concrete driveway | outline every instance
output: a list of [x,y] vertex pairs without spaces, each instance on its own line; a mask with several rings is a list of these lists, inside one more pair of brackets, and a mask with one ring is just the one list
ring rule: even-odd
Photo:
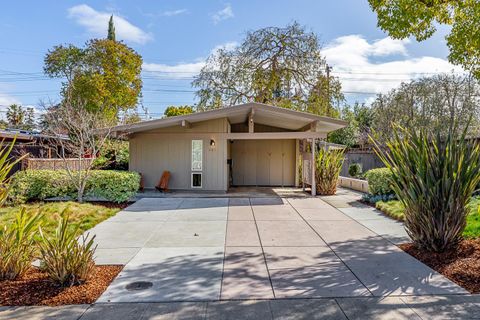
[[[97,236],[97,264],[126,264],[125,268],[102,296],[98,302],[143,302],[208,301],[246,299],[263,299],[340,297],[464,294],[464,290],[402,251],[394,243],[406,240],[396,223],[378,214],[372,208],[348,206],[336,198],[291,198],[268,197],[258,198],[144,198],[89,231]],[[392,228],[393,234],[384,231]]]

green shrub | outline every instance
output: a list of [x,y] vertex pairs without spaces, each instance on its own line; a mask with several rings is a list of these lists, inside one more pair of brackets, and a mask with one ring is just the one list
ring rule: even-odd
[[391,171],[387,168],[375,168],[377,169],[372,169],[366,172],[365,176],[368,182],[369,186],[369,192],[373,195],[388,195],[394,193],[391,183],[392,175]]
[[65,171],[41,170],[27,170],[23,171],[20,171],[14,174],[11,179],[11,191],[9,197],[12,202],[17,203],[24,203],[31,200],[42,200],[53,197],[67,197],[75,195],[76,191],[72,184],[69,182],[69,178]]
[[[11,191],[9,197],[12,202],[17,204],[35,200],[42,200],[54,197],[76,197],[76,189],[73,184],[71,179],[65,170],[27,170],[18,172],[11,178]],[[121,171],[93,170],[87,182],[85,192],[86,196],[103,198],[106,200],[114,202],[124,202],[134,196],[139,187],[140,177],[138,173]]]
[[349,175],[352,177],[356,177],[362,174],[362,168],[361,164],[357,163],[353,163],[349,166],[348,171]]
[[326,195],[332,195],[336,193],[336,189],[339,175],[341,170],[344,159],[344,149],[338,149],[328,150],[321,148],[318,152],[316,156],[315,180],[316,184],[316,188],[317,194]]
[[3,230],[0,230],[0,280],[12,280],[25,273],[30,268],[35,249],[34,244],[34,237],[38,220],[42,217],[38,214],[29,217],[26,213],[26,209],[22,208],[16,215],[14,221],[8,225],[4,226]]
[[362,200],[371,204],[375,204],[382,201],[385,202],[391,201],[393,200],[397,200],[397,198],[395,194],[380,194],[376,195],[370,194],[363,194],[362,196]]
[[461,240],[469,211],[468,204],[472,195],[480,181],[480,145],[474,141],[466,140],[467,125],[462,135],[456,134],[456,128],[451,128],[447,136],[435,135],[422,129],[418,132],[399,128],[395,129],[393,139],[386,144],[390,152],[384,152],[376,145],[377,153],[388,168],[392,175],[392,188],[405,207],[405,226],[407,232],[417,247],[430,251],[440,252],[453,247]]
[[89,196],[104,198],[110,201],[119,203],[127,201],[134,196],[138,190],[140,182],[140,174],[133,172],[100,170],[98,171],[93,171],[87,183],[86,190],[86,195]]
[[81,284],[88,280],[89,275],[92,273],[95,265],[93,257],[96,249],[94,242],[95,237],[82,236],[81,239],[77,239],[76,235],[79,227],[73,228],[69,228],[69,222],[68,217],[63,212],[54,235],[50,236],[45,235],[40,228],[40,239],[38,243],[41,255],[41,269],[48,274],[49,278],[61,286],[71,286]]
[[127,141],[113,140],[107,140],[99,155],[95,158],[93,167],[96,169],[107,170],[128,170],[129,158],[129,145]]

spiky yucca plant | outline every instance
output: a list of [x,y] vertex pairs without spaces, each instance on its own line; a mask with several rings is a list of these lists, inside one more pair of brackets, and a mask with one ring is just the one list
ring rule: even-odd
[[2,206],[6,201],[9,195],[10,187],[10,179],[9,175],[14,166],[21,161],[27,156],[26,154],[14,160],[10,155],[12,151],[16,141],[16,135],[10,143],[6,144],[3,139],[0,143],[0,206]]
[[25,273],[30,268],[33,258],[35,250],[34,243],[34,236],[36,232],[36,227],[41,216],[40,214],[30,216],[26,214],[26,209],[22,208],[16,215],[15,220],[0,230],[0,280],[12,280]]
[[[33,256],[33,238],[40,215],[28,217],[23,207],[16,216],[14,221],[0,230],[0,280],[13,279],[23,274],[30,266]],[[6,146],[3,139],[0,143],[0,207],[4,204],[8,197],[10,189],[10,183],[9,174],[14,166],[26,156],[19,157],[15,160],[9,156],[15,144],[16,138],[8,144]]]
[[452,128],[447,135],[433,134],[423,130],[416,131],[412,129],[408,130],[397,126],[394,131],[394,136],[387,144],[389,151],[385,152],[374,142],[377,154],[392,173],[392,188],[405,207],[405,229],[415,244],[420,248],[430,251],[441,252],[456,245],[462,238],[462,233],[465,227],[468,213],[467,204],[480,180],[480,148],[478,143],[466,141],[467,128],[460,134],[456,134],[456,128]]
[[317,194],[324,195],[332,195],[336,193],[337,184],[339,175],[341,170],[344,159],[344,149],[336,149],[328,150],[325,148],[321,148],[316,155],[315,169],[315,173],[316,187]]
[[94,244],[94,237],[82,236],[81,239],[77,239],[78,226],[75,228],[69,228],[69,221],[66,209],[61,215],[57,228],[54,235],[50,236],[44,235],[40,227],[40,234],[41,238],[38,244],[41,252],[41,269],[46,272],[52,280],[62,286],[71,286],[81,284],[87,281],[94,268],[94,262],[93,258],[96,247]]

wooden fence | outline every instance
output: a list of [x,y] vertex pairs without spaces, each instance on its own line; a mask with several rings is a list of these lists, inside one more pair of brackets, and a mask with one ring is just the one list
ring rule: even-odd
[[27,158],[24,162],[24,169],[45,170],[63,170],[67,168],[74,170],[83,170],[89,167],[94,160],[93,158],[88,158],[80,159],[74,158],[68,159],[50,158],[52,159],[40,158]]
[[348,149],[345,155],[345,158],[340,175],[345,177],[349,177],[348,169],[351,164],[356,163],[360,164],[362,167],[362,171],[365,172],[371,169],[379,168],[384,167],[384,164],[372,149]]

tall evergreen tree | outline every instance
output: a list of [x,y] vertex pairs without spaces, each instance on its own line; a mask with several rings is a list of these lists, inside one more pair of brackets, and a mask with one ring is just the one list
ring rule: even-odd
[[115,32],[115,28],[113,20],[113,16],[112,14],[109,21],[108,30],[108,34],[107,39],[110,40],[116,41]]

